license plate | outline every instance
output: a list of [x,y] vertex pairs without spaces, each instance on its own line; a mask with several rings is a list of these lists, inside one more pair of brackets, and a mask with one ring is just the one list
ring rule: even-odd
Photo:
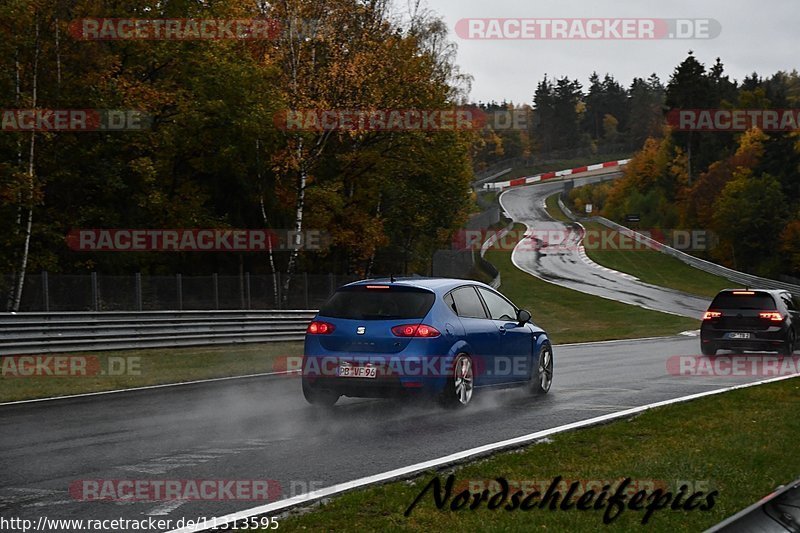
[[750,333],[729,333],[729,338],[734,339],[749,339],[750,337]]
[[343,365],[339,367],[339,371],[338,373],[339,377],[362,378],[367,378],[369,379],[376,378],[377,372],[377,368],[373,366],[347,366]]

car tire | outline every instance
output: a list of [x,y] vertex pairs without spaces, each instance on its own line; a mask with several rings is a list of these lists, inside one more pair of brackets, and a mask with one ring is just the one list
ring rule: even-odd
[[447,380],[445,387],[438,399],[440,404],[444,407],[454,409],[465,408],[470,402],[474,394],[474,368],[472,360],[467,354],[460,353],[455,357],[453,364],[452,374]]
[[717,349],[712,343],[701,343],[701,353],[705,356],[712,356],[716,355]]
[[778,351],[778,355],[789,356],[793,355],[795,347],[796,346],[794,333],[790,329],[785,342]]
[[537,366],[537,372],[532,374],[531,383],[531,389],[534,394],[544,394],[548,393],[551,387],[553,378],[553,355],[552,348],[549,343],[544,343],[539,350]]
[[304,378],[302,381],[302,389],[305,400],[312,405],[320,407],[332,407],[338,400],[341,394],[335,393],[337,392],[311,387]]

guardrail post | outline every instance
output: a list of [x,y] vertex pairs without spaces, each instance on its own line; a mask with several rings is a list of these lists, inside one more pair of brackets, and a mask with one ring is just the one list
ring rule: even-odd
[[49,311],[49,286],[48,273],[45,269],[41,272],[42,292],[43,305],[44,311]]
[[92,307],[94,311],[99,311],[99,298],[97,278],[97,272],[91,272],[91,289]]
[[281,273],[277,272],[276,278],[277,288],[277,309],[281,309],[282,307],[282,292]]
[[178,310],[183,310],[183,302],[182,279],[182,275],[179,273],[177,273],[176,276],[177,299],[178,305]]
[[142,291],[141,273],[137,272],[135,275],[135,292],[136,308],[139,312],[143,310]]
[[240,257],[239,283],[239,288],[240,304],[239,309],[245,309],[245,292],[243,271],[241,259]]
[[245,276],[245,283],[246,295],[247,307],[246,307],[249,311],[251,308],[251,292],[250,277],[250,273],[246,271]]
[[304,271],[303,275],[304,291],[304,307],[305,309],[309,309],[309,300],[308,277],[308,273]]
[[219,311],[219,293],[218,274],[213,272],[212,277],[213,284],[214,302],[214,309]]

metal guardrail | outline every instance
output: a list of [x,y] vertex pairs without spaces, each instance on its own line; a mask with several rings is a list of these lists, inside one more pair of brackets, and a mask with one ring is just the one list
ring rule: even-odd
[[795,296],[800,298],[800,286],[775,280],[759,277],[725,267],[696,257],[666,245],[636,231],[621,225],[604,217],[599,216],[583,218],[577,217],[564,203],[559,194],[558,205],[569,218],[576,221],[581,220],[595,221],[655,250],[675,258],[695,268],[727,279],[735,283],[754,288],[787,290]]
[[590,219],[598,222],[653,249],[676,258],[685,263],[696,268],[751,288],[778,289],[790,291],[795,297],[800,297],[800,286],[752,275],[725,267],[696,257],[663,244],[647,236],[603,217],[591,217]]
[[317,312],[313,310],[252,311],[182,311],[125,312],[0,313],[0,356],[45,353],[141,348],[171,347],[303,340],[308,323]]
[[499,289],[502,283],[501,274],[494,265],[484,258],[486,251],[509,232],[513,227],[513,222],[498,232],[494,233],[482,244],[480,252],[479,259],[484,270],[494,277],[489,284],[493,289]]
[[490,182],[511,172],[514,168],[507,168],[500,171],[489,175],[489,176],[477,179],[473,181],[471,185],[473,189],[478,188],[485,183]]

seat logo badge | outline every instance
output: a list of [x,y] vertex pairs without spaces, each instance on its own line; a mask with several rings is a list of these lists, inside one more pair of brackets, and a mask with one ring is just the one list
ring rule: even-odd
[[358,326],[357,329],[356,333],[359,335],[364,335],[366,330],[364,326]]

